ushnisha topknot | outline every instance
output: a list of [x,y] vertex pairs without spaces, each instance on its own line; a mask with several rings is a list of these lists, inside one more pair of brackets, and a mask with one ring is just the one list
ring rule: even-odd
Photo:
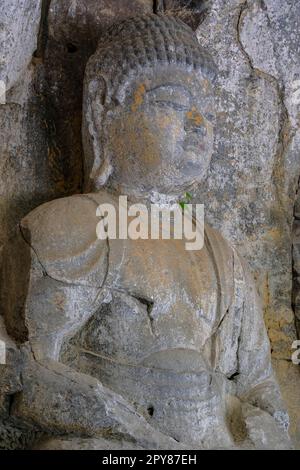
[[215,66],[211,58],[199,44],[196,36],[191,28],[178,18],[161,14],[147,14],[142,16],[132,17],[110,27],[100,40],[96,52],[90,60],[87,69],[87,74],[90,78],[95,74],[104,76],[108,89],[112,94],[124,80],[137,75],[140,69],[151,68],[159,64],[180,64],[187,68],[201,71],[203,77],[213,80],[215,76]]

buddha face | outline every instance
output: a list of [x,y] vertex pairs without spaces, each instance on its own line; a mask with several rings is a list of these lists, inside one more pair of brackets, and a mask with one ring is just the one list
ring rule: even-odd
[[127,194],[136,191],[147,194],[152,191],[167,194],[177,194],[188,188],[191,184],[204,178],[213,151],[212,96],[209,80],[201,79],[196,72],[188,72],[177,66],[160,68],[159,67],[131,82],[130,86],[119,90],[116,107],[107,113],[105,125],[105,145],[108,158],[113,168],[110,184]]

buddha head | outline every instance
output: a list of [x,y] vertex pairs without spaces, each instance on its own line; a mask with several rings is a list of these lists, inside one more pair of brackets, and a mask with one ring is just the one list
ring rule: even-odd
[[84,89],[83,130],[86,190],[96,190],[107,185],[123,194],[133,194],[146,195],[153,192],[168,195],[178,195],[204,178],[213,152],[213,95],[211,86],[215,75],[215,68],[211,59],[199,44],[194,32],[185,23],[173,17],[150,14],[128,19],[110,29],[100,41],[96,52],[89,61],[86,71]]

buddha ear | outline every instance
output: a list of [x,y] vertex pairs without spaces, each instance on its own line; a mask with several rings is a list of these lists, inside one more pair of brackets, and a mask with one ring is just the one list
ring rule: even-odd
[[101,175],[103,172],[105,166],[103,146],[103,137],[102,126],[104,111],[107,95],[107,84],[105,78],[99,75],[93,74],[93,79],[85,81],[84,87],[83,110],[83,137],[84,159],[85,163],[84,168],[85,189],[89,189],[92,187],[104,185],[106,181],[102,181]]

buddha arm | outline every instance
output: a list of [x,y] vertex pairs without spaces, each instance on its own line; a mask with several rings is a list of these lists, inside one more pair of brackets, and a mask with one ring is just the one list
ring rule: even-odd
[[263,317],[262,307],[254,283],[253,279],[246,264],[243,260],[239,260],[242,266],[244,277],[244,304],[238,351],[238,373],[236,382],[238,395],[242,400],[270,414],[285,430],[288,426],[289,419],[284,407],[281,397],[279,387],[274,376],[271,363],[270,345]]
[[36,361],[27,345],[21,347],[23,356],[22,385],[22,391],[16,395],[11,408],[11,417],[48,434],[65,435],[72,435],[86,437],[101,437],[125,439],[136,443],[139,447],[156,449],[160,448],[175,449],[186,447],[151,427],[145,419],[137,413],[133,406],[115,392],[105,387],[97,380],[87,375],[77,372],[66,366],[55,361],[47,360]]

